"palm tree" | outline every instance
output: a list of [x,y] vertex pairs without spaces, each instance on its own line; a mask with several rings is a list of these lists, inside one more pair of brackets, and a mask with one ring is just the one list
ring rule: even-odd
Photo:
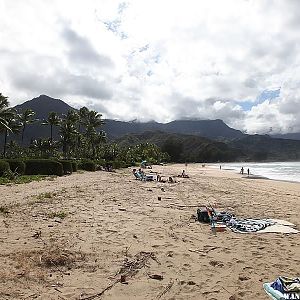
[[44,158],[48,158],[52,155],[53,151],[59,147],[59,144],[60,143],[51,141],[49,137],[48,139],[41,139],[33,140],[30,145],[29,148],[32,149],[36,156],[37,153],[39,157]]
[[97,132],[95,129],[92,134],[91,134],[89,138],[91,139],[89,141],[91,146],[92,152],[92,158],[95,159],[96,157],[96,150],[106,139],[106,133],[103,131]]
[[[81,125],[86,126],[87,122],[87,120],[89,112],[88,108],[84,107],[80,108],[78,113],[79,117],[79,126]],[[80,127],[79,128],[80,130]]]
[[107,145],[106,149],[105,150],[104,158],[107,160],[115,160],[115,159],[118,155],[120,152],[120,148],[118,144],[114,143]]
[[14,113],[9,107],[9,103],[8,98],[4,96],[0,93],[0,131],[4,132],[2,131],[6,129],[10,130],[7,124],[7,118],[11,117]]
[[99,113],[95,111],[89,111],[87,114],[85,122],[86,129],[85,133],[89,146],[89,150],[91,150],[92,154],[92,158],[94,158],[95,154],[95,149],[96,143],[95,144],[96,139],[99,143],[104,140],[105,140],[105,134],[102,130],[98,137],[97,133],[96,129],[104,124],[104,121],[100,118],[103,116]]
[[86,125],[87,127],[90,126],[94,128],[97,128],[103,125],[104,123],[104,122],[101,118],[102,116],[103,115],[95,111],[89,111],[87,116]]
[[50,125],[50,141],[53,142],[53,128],[54,126],[58,126],[60,122],[60,119],[57,113],[55,112],[49,112],[47,120],[44,120],[42,123],[42,125]]
[[18,121],[16,111],[12,109],[11,110],[12,114],[6,118],[6,121],[8,128],[5,128],[4,133],[4,140],[3,153],[3,157],[7,156],[6,155],[7,137],[8,139],[9,133],[11,133],[16,134],[20,132],[21,126],[20,122]]
[[27,109],[20,114],[19,115],[19,121],[22,127],[22,134],[21,143],[23,147],[23,145],[24,135],[26,126],[29,124],[31,124],[38,120],[36,119],[34,119],[35,113],[32,109]]
[[77,112],[74,110],[69,110],[66,115],[64,115],[66,120],[70,122],[71,122],[76,125],[76,124],[79,120],[79,116]]
[[83,146],[85,141],[84,141],[85,139],[82,133],[83,130],[81,129],[86,128],[87,120],[87,118],[89,111],[87,107],[83,107],[79,109],[78,114],[79,119],[78,122],[78,135],[76,145],[76,156],[78,157],[85,151],[82,151],[84,147]]
[[78,120],[78,116],[76,112],[72,110],[70,110],[59,123],[59,130],[61,138],[62,148],[63,146],[63,152],[64,158],[68,158],[70,154],[70,148],[76,144],[76,137],[78,133],[77,129],[76,124]]
[[21,148],[16,141],[12,140],[8,143],[7,148],[7,150],[9,158],[20,158],[20,156],[21,156],[23,152]]

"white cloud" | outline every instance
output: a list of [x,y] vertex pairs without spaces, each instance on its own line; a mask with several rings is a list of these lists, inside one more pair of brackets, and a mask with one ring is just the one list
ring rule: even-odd
[[[275,132],[300,131],[300,95],[299,90],[300,36],[300,3],[295,0],[212,0],[208,1],[190,0],[181,1],[135,0],[122,1],[112,0],[88,0],[82,1],[60,0],[47,1],[31,0],[0,0],[0,76],[1,92],[9,97],[13,105],[41,94],[62,98],[72,105],[87,105],[98,110],[108,117],[128,120],[132,119],[166,121],[183,118],[222,119],[233,127],[253,133]],[[280,96],[274,99],[257,101],[264,90],[275,90],[280,88]],[[253,103],[250,110],[243,110],[243,103]]]

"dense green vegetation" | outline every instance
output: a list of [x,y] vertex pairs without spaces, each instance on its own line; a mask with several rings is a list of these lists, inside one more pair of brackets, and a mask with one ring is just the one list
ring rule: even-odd
[[59,160],[59,163],[61,163],[63,168],[63,173],[64,175],[71,174],[72,174],[73,170],[73,166],[72,161],[68,160]]
[[167,153],[171,162],[217,162],[234,161],[244,157],[242,152],[231,147],[224,143],[210,140],[209,139],[192,135],[185,135],[175,134],[157,131],[153,132],[149,131],[142,134],[133,134],[125,136],[117,141],[121,145],[143,144],[147,141],[150,145],[155,144],[158,149],[162,149],[163,153]]
[[16,173],[20,175],[24,175],[25,173],[25,162],[23,160],[19,159],[7,159],[4,161],[8,162],[10,170],[15,173]]
[[4,161],[0,161],[0,177],[4,175],[6,175],[4,174],[10,170],[10,168],[8,162]]
[[276,138],[272,138],[267,135],[248,135],[240,139],[229,142],[229,146],[239,150],[243,153],[246,153],[246,159],[254,161],[300,161],[300,140],[292,140]]
[[62,176],[64,173],[63,165],[59,162],[54,160],[46,159],[28,159],[30,160],[26,160],[25,174],[28,175],[53,175]]
[[90,160],[83,160],[81,161],[80,161],[78,165],[78,169],[82,170],[91,171],[93,172],[96,171],[96,165],[94,161]]
[[[18,111],[9,107],[8,98],[0,94],[0,133],[3,137],[3,142],[2,160],[0,163],[0,176],[12,177],[12,174],[25,175],[54,175],[61,176],[75,172],[79,169],[91,171],[105,167],[120,168],[125,167],[139,163],[144,159],[152,163],[159,163],[169,159],[168,154],[162,152],[160,148],[153,144],[143,143],[133,146],[123,146],[113,143],[108,143],[105,132],[101,128],[104,123],[102,119],[102,115],[95,111],[83,107],[78,110],[70,110],[65,114],[60,116],[55,112],[49,112],[48,118],[43,120],[39,120],[35,118],[35,112],[27,107],[24,111]],[[31,140],[30,144],[26,145],[24,141],[29,127],[39,122],[44,126],[49,126],[49,137],[45,139],[35,139]],[[16,140],[8,140],[11,134],[18,134],[21,136],[19,144]],[[54,140],[53,129],[57,127],[59,134],[59,138]]]

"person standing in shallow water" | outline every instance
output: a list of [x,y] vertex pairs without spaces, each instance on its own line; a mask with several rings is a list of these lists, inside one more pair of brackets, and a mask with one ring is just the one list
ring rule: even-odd
[[242,167],[240,172],[243,176],[244,172],[244,168]]
[[247,171],[248,177],[250,175],[250,171],[248,167]]

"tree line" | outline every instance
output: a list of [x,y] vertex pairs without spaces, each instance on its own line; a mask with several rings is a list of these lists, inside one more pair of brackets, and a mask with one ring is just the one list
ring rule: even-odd
[[[10,106],[8,99],[0,93],[0,134],[3,135],[3,145],[2,158],[53,158],[76,159],[84,159],[114,161],[122,161],[127,164],[133,164],[146,159],[152,163],[158,163],[169,159],[168,154],[162,152],[160,148],[153,144],[143,143],[133,146],[121,147],[115,143],[109,143],[105,132],[101,128],[104,124],[101,114],[93,110],[83,107],[78,110],[70,110],[65,114],[60,117],[56,111],[49,112],[48,117],[44,120],[37,120],[35,112],[31,109],[26,109],[20,112]],[[28,126],[35,123],[40,123],[41,125],[49,127],[49,138],[32,139],[29,145],[24,145],[24,138],[26,137]],[[20,135],[20,143],[15,140],[8,141],[10,134]],[[54,128],[58,128],[59,138],[54,139]]]

